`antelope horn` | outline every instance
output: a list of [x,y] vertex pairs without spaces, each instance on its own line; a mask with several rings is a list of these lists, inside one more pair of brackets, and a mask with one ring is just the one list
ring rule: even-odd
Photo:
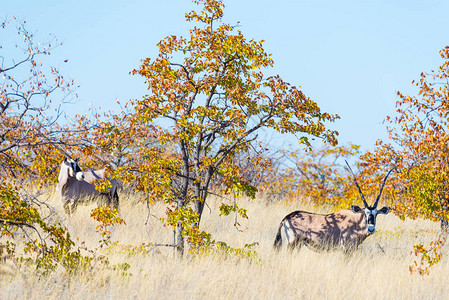
[[60,150],[67,158],[74,160],[61,146],[57,143],[54,143],[53,146],[54,146]]
[[390,174],[396,167],[393,167],[387,174],[384,179],[380,189],[379,195],[377,197],[375,202],[373,206],[375,208],[377,208],[378,202],[379,201],[384,187],[387,179]]
[[360,186],[359,186],[355,176],[350,166],[346,160],[345,161],[354,179],[354,183],[355,183],[357,187],[362,199],[365,206],[365,208],[369,206],[368,205],[362,192]]

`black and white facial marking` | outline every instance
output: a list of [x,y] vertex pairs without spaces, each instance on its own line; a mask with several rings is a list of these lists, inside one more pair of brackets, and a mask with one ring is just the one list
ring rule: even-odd
[[388,214],[389,210],[389,207],[385,206],[381,209],[379,210],[378,211],[376,207],[372,207],[368,206],[363,209],[358,206],[352,206],[352,211],[355,213],[365,213],[365,218],[367,226],[367,233],[372,235],[375,231],[376,219],[378,214]]
[[75,177],[76,179],[80,181],[84,180],[84,175],[78,164],[78,159],[64,158],[64,162],[68,167],[69,173],[69,177]]
[[353,177],[356,186],[362,199],[365,208],[363,210],[358,206],[352,206],[352,211],[355,213],[360,213],[365,212],[365,218],[367,226],[367,233],[372,235],[375,231],[376,218],[378,214],[387,214],[389,211],[389,207],[385,206],[381,209],[377,211],[377,206],[382,194],[382,192],[388,177],[395,168],[394,167],[388,172],[383,181],[378,195],[373,205],[374,206],[369,206],[364,196],[355,176],[348,162],[345,161]]

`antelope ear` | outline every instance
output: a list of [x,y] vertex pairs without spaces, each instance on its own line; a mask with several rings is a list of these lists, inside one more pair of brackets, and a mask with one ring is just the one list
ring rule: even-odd
[[67,158],[65,156],[63,162],[66,163],[67,163]]
[[363,211],[359,206],[355,205],[352,206],[352,211],[355,213],[362,213]]
[[390,209],[388,206],[384,206],[382,209],[378,210],[378,214],[388,214]]

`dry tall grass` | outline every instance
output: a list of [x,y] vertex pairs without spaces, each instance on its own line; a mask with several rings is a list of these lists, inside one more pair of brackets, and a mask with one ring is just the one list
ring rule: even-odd
[[[354,255],[346,257],[340,252],[316,253],[304,247],[298,252],[288,253],[284,250],[279,253],[274,252],[272,247],[276,231],[280,221],[288,213],[301,207],[283,204],[266,204],[256,201],[240,200],[241,206],[248,208],[249,220],[239,219],[241,232],[233,226],[234,217],[218,217],[217,208],[219,200],[213,199],[209,201],[211,212],[206,208],[202,225],[215,238],[236,247],[255,242],[260,243],[255,248],[260,258],[259,262],[241,258],[213,255],[194,259],[187,256],[181,259],[175,259],[172,249],[160,247],[146,254],[127,255],[120,251],[106,252],[102,249],[95,250],[108,256],[112,264],[127,263],[131,266],[127,276],[121,276],[119,272],[97,265],[94,272],[67,277],[62,269],[58,269],[47,278],[39,278],[29,271],[18,269],[11,263],[0,265],[0,299],[191,299],[407,299],[447,299],[449,295],[449,266],[447,257],[433,269],[430,276],[409,275],[408,267],[415,258],[410,252],[415,243],[427,243],[435,237],[438,231],[438,224],[425,221],[401,221],[392,214],[379,216],[375,235],[368,238]],[[171,229],[163,226],[156,217],[150,216],[146,226],[147,210],[145,205],[134,201],[129,197],[121,196],[121,216],[127,224],[113,228],[112,239],[124,244],[137,245],[150,242],[170,243],[172,239]],[[95,230],[97,223],[88,215],[94,206],[80,207],[72,218],[65,216],[61,204],[51,197],[50,202],[56,209],[55,218],[59,219],[79,242],[84,242],[88,248],[98,248],[100,236]],[[163,216],[164,206],[157,204],[151,207],[152,215]]]

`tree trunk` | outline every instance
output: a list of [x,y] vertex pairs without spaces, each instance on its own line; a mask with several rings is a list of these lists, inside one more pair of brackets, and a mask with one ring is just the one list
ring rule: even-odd
[[196,222],[195,226],[199,226],[201,219],[205,203],[207,195],[208,186],[204,186],[198,185],[195,188],[195,193],[194,198],[195,196],[194,207],[194,211],[199,214],[198,215],[199,219],[198,222]]
[[176,249],[179,257],[182,257],[184,252],[184,238],[182,235],[183,227],[181,223],[179,222],[177,227],[176,228]]
[[440,217],[440,221],[441,231],[444,232],[448,226],[449,224],[449,223],[446,217],[444,216],[447,214],[448,208],[448,203],[447,199],[443,199],[442,202],[442,209],[444,213],[444,215]]
[[195,187],[195,196],[194,207],[194,211],[198,213],[199,217],[198,223],[194,226],[199,226],[205,204],[206,199],[208,195],[209,184],[214,173],[214,169],[210,169],[206,175],[204,179],[203,184],[197,184]]
[[[177,200],[177,209],[179,210],[185,208],[187,199],[189,184],[189,158],[187,148],[185,141],[181,140],[180,145],[183,163],[181,169],[181,190]],[[183,225],[179,222],[176,229],[177,242],[176,243],[178,255],[181,257],[184,253],[184,238],[182,235],[183,229]]]
[[199,224],[195,224],[196,226],[200,226],[199,225],[201,218],[204,206],[204,200],[195,200],[194,205],[194,210],[197,214],[198,212],[199,219],[197,223]]
[[[180,223],[182,222],[178,222],[178,224],[175,230],[176,242],[176,249],[179,257],[182,257],[184,252],[184,238],[182,234],[183,229],[184,229],[182,224]],[[184,202],[182,199],[178,199],[177,202],[177,208],[178,210],[184,207]]]
[[448,220],[444,217],[441,217],[440,220],[441,230],[442,232],[447,228],[449,224]]

